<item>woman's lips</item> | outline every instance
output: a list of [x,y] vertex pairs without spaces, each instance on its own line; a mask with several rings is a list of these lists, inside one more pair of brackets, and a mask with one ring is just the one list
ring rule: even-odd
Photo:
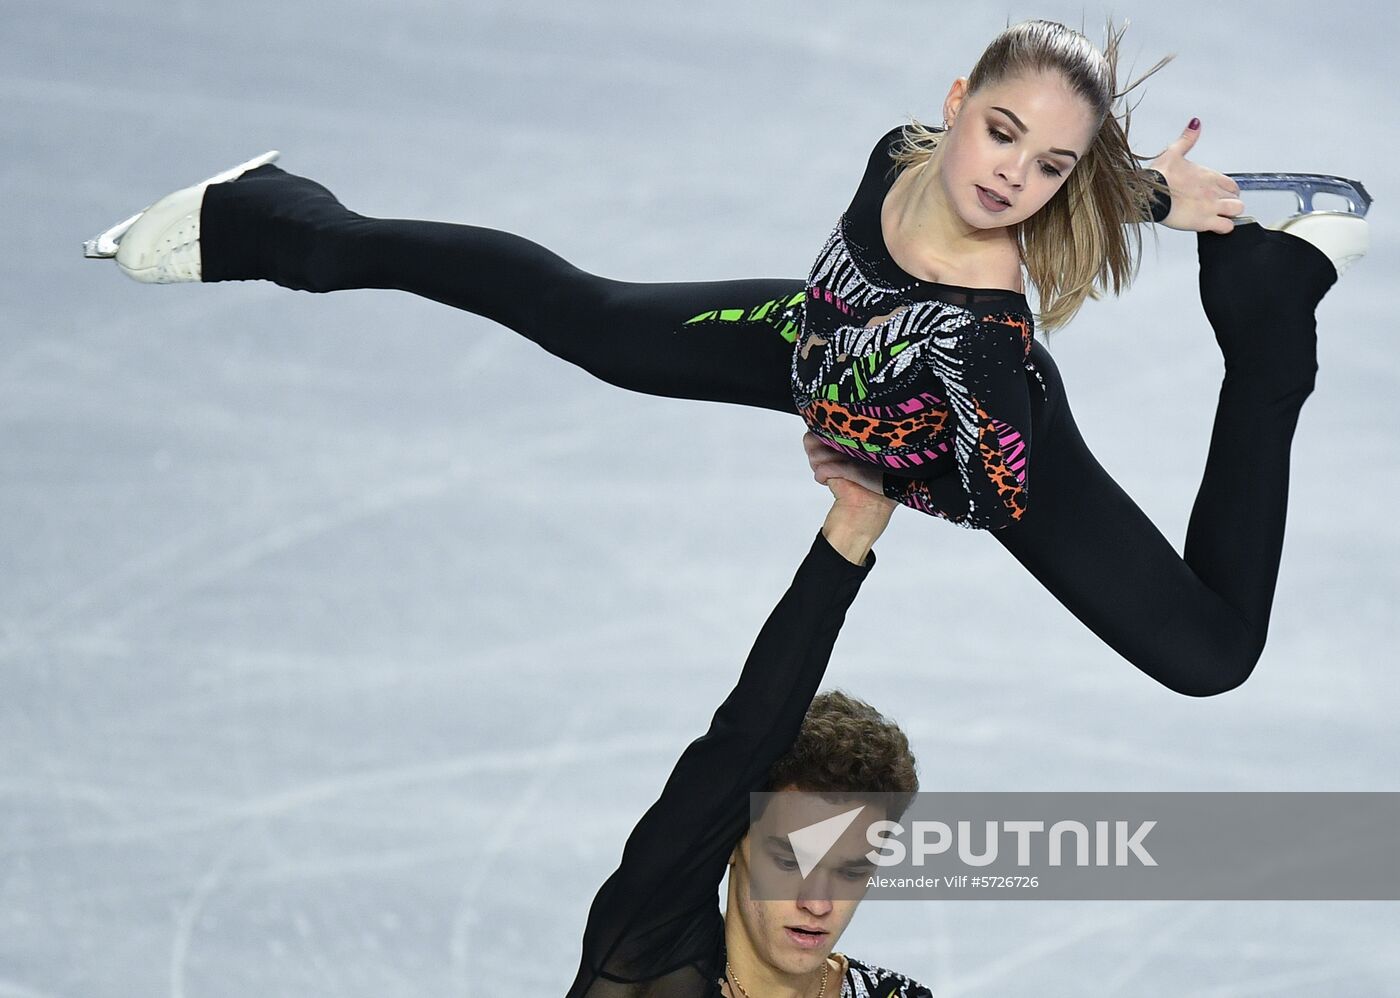
[[984,188],[976,184],[979,200],[983,207],[990,211],[997,212],[1005,210],[1009,205],[997,200]]

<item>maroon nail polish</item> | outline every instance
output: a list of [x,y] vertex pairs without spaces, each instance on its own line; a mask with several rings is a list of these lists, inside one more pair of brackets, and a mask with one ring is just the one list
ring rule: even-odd
[[1200,126],[1200,119],[1197,117],[1193,117],[1189,123],[1187,127],[1191,130],[1198,130]]

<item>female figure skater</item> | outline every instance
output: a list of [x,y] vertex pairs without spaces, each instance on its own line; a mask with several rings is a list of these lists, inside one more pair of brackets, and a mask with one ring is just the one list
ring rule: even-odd
[[[809,453],[818,481],[847,477],[919,510],[992,534],[1088,627],[1147,675],[1183,694],[1203,696],[1231,689],[1247,678],[1263,648],[1282,546],[1292,434],[1316,371],[1314,309],[1347,261],[1364,251],[1365,222],[1357,215],[1305,212],[1278,232],[1244,220],[1236,181],[1185,160],[1199,133],[1198,119],[1144,172],[1114,111],[1120,32],[1110,27],[1105,52],[1061,24],[1032,20],[1006,29],[946,95],[942,130],[914,124],[880,138],[851,201],[806,279],[659,284],[623,283],[586,274],[546,249],[510,233],[465,225],[367,218],[349,211],[321,185],[266,165],[272,153],[168,197],[88,244],[89,255],[113,255],[129,277],[151,282],[267,279],[296,290],[396,287],[494,319],[612,384],[656,395],[734,402],[801,414],[811,432]],[[1133,273],[1148,212],[1170,227],[1198,232],[1201,298],[1226,364],[1204,476],[1181,557],[1100,466],[1081,440],[1050,353],[1036,340],[1022,275],[1037,287],[1043,328],[1063,326],[1087,298],[1123,288]]]
[[[897,820],[919,787],[905,733],[874,709],[839,692],[816,693],[847,611],[875,560],[871,548],[887,524],[895,503],[845,480],[831,482],[836,501],[788,591],[769,616],[750,653],[735,687],[716,712],[708,732],[686,748],[657,800],[631,831],[619,866],[596,894],[585,929],[580,966],[567,998],[855,998],[930,998],[931,992],[905,976],[832,951],[860,904],[858,895],[837,878],[847,871],[831,854],[806,874],[790,900],[754,900],[750,884],[796,866],[792,850],[769,835],[750,835],[750,792],[797,790],[874,804],[861,816],[865,825],[883,817]],[[716,891],[728,872],[725,912],[719,910]],[[862,885],[874,867],[859,873]]]

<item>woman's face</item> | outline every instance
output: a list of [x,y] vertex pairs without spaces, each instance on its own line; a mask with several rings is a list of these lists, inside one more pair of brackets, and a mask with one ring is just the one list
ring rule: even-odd
[[[1097,129],[1096,117],[1085,100],[1071,91],[1059,73],[1049,73],[1006,79],[969,96],[966,77],[955,81],[945,101],[944,112],[950,127],[939,146],[939,178],[947,203],[966,224],[979,230],[1011,226],[1032,216],[1056,194],[1091,144]],[[1005,208],[994,202],[997,195],[1010,202]]]

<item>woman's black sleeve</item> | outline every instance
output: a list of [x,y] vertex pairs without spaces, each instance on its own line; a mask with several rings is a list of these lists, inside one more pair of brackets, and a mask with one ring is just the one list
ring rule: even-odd
[[584,935],[581,966],[568,998],[711,998],[723,973],[723,924],[716,891],[725,873],[730,854],[748,825],[749,793],[762,790],[770,767],[791,745],[820,684],[846,612],[874,561],[873,552],[862,567],[846,561],[819,533],[788,590],[769,617],[750,652],[736,686],[715,713],[708,732],[685,749],[659,797],[635,827],[626,844],[620,865],[595,896]]

